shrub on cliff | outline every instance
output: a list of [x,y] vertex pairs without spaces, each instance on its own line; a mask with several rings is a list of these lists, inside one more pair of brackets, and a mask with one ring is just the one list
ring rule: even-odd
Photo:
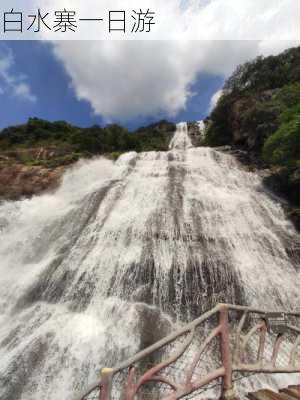
[[285,51],[281,55],[264,58],[260,57],[239,67],[225,84],[223,95],[211,115],[211,121],[206,138],[206,145],[215,146],[228,144],[241,147],[254,155],[256,159],[262,159],[272,167],[273,174],[264,182],[285,195],[293,205],[288,213],[300,229],[300,91],[300,47]]
[[299,104],[286,110],[281,116],[279,129],[267,139],[263,147],[263,155],[265,159],[271,163],[294,168],[298,163],[300,168],[300,102]]
[[281,87],[290,83],[300,81],[300,48],[296,47],[285,51],[279,55],[266,57],[259,56],[253,61],[240,65],[227,81],[224,88],[226,92],[233,92],[256,91],[254,92],[273,89]]
[[279,126],[278,117],[286,108],[296,104],[300,101],[300,46],[286,51],[278,56],[260,57],[239,67],[227,81],[224,87],[223,95],[211,115],[211,123],[207,133],[206,144],[211,145],[240,144],[260,152],[266,138],[277,130]]
[[277,173],[281,188],[294,203],[300,204],[300,102],[298,105],[288,109],[282,114],[280,119],[281,123],[279,129],[272,135],[268,138],[263,147],[263,156],[266,161],[274,165],[278,165],[282,167]]

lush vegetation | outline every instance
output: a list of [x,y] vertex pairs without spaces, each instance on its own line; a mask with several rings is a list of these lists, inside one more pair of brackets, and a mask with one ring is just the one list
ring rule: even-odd
[[223,95],[211,115],[211,123],[206,142],[211,145],[221,145],[234,142],[241,145],[246,145],[260,151],[265,139],[279,128],[280,115],[288,107],[296,105],[300,100],[300,48],[296,48],[287,51],[278,56],[271,56],[266,58],[260,57],[239,67],[225,83]]
[[281,116],[278,130],[266,140],[263,149],[264,158],[272,163],[290,167],[295,167],[299,162],[298,158],[300,157],[300,101],[296,106],[287,109]]
[[278,130],[265,141],[263,148],[263,156],[265,160],[274,165],[278,165],[282,167],[279,171],[283,187],[293,202],[300,204],[300,102],[296,106],[289,108],[281,114],[279,126]]
[[285,193],[294,206],[291,213],[300,227],[300,48],[293,48],[277,56],[271,56],[266,58],[260,57],[237,68],[233,75],[229,78],[224,87],[224,93],[211,115],[211,121],[206,140],[207,145],[217,146],[227,144],[239,146],[251,153],[259,159],[270,165],[273,171],[277,186],[281,192]]
[[87,128],[80,128],[67,123],[63,121],[51,122],[35,118],[30,118],[26,124],[4,128],[0,134],[0,150],[5,151],[35,147],[48,146],[54,146],[69,149],[69,157],[82,155],[109,154],[114,158],[119,154],[128,151],[136,151],[167,150],[171,136],[175,128],[174,124],[164,121],[130,132],[126,129],[116,124],[112,124],[102,127],[97,125]]

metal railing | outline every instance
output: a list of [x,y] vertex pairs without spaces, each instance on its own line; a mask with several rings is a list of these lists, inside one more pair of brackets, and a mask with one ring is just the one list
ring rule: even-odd
[[[270,312],[248,307],[225,304],[218,304],[216,307],[174,333],[166,337],[117,366],[113,368],[102,368],[100,379],[92,384],[80,395],[75,397],[76,400],[84,400],[97,399],[102,400],[121,399],[128,400],[149,398],[154,399],[172,400],[185,398],[190,399],[192,395],[214,382],[219,382],[221,387],[220,399],[235,399],[234,374],[259,373],[300,373],[300,326],[300,312],[282,312],[274,311]],[[213,363],[207,363],[214,367],[210,370],[205,367],[203,358],[208,351],[208,359],[217,358]],[[148,392],[143,391],[143,387],[148,387]],[[152,363],[148,363],[148,359],[152,359]]]

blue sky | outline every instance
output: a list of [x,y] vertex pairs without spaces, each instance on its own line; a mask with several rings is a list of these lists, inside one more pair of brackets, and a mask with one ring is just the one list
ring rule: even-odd
[[[91,102],[87,100],[79,100],[71,78],[67,72],[64,63],[56,57],[50,44],[45,42],[31,41],[7,41],[0,44],[0,58],[11,55],[11,61],[8,70],[9,75],[15,82],[20,82],[29,89],[24,94],[24,90],[17,91],[0,75],[0,96],[1,100],[0,117],[0,127],[2,128],[10,125],[22,123],[30,117],[36,117],[51,120],[65,120],[79,126],[87,126],[95,124],[105,124],[108,120],[101,115],[101,111],[96,113]],[[188,86],[189,93],[185,106],[170,115],[169,110],[151,111],[146,115],[132,114],[127,118],[115,116],[109,118],[109,122],[119,122],[131,129],[164,118],[174,121],[201,119],[207,115],[210,101],[212,96],[222,86],[224,79],[223,75],[204,72],[198,72],[193,80]]]
[[11,74],[15,76],[22,75],[26,75],[26,82],[30,85],[31,91],[37,99],[32,101],[21,96],[17,96],[8,88],[1,96],[0,123],[1,127],[24,122],[30,117],[36,117],[51,120],[66,120],[75,124],[85,126],[103,122],[101,118],[93,115],[90,105],[87,101],[78,101],[73,90],[70,85],[70,80],[65,72],[62,64],[55,59],[50,46],[46,43],[35,41],[30,42],[22,41],[11,41],[5,43],[5,51],[11,49],[14,58],[14,62],[11,68]]

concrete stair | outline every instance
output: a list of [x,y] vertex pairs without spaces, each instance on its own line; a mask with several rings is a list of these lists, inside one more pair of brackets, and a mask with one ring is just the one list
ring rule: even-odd
[[247,397],[251,400],[300,400],[300,386],[290,386],[287,388],[279,390],[279,393],[273,391],[268,389],[260,390],[256,392],[252,393],[249,393]]

